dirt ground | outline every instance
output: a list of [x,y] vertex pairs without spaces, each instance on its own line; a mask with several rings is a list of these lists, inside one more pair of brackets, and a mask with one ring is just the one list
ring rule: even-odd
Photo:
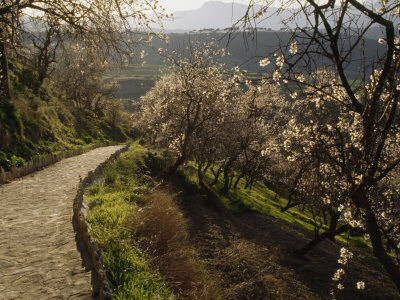
[[[340,291],[334,288],[332,278],[335,271],[341,266],[336,262],[343,244],[326,240],[302,259],[294,255],[294,250],[303,246],[313,237],[313,233],[289,223],[256,213],[243,213],[235,216],[225,211],[217,211],[206,205],[203,196],[194,196],[181,199],[180,205],[189,224],[190,235],[203,265],[219,283],[224,299],[333,299],[330,294],[333,289],[337,299],[400,299],[397,290],[373,255],[362,250],[351,249],[355,257],[351,261],[346,269],[347,274],[343,282],[344,290]],[[364,281],[366,288],[361,291],[356,289],[356,281]]]
[[44,169],[0,187],[0,299],[91,299],[91,275],[82,265],[82,259],[77,247],[72,221],[72,206],[79,182],[79,177],[85,177],[89,171],[93,170],[113,153],[123,146],[110,146],[96,149],[84,154],[66,159]]

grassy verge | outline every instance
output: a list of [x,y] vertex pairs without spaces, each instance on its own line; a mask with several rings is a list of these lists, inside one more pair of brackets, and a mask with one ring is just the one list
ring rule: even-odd
[[189,239],[188,227],[177,202],[176,194],[172,193],[168,186],[162,186],[157,179],[166,170],[167,152],[155,151],[149,151],[136,143],[118,160],[107,167],[103,179],[87,191],[86,200],[91,208],[88,219],[91,225],[90,233],[103,252],[104,258],[104,267],[112,292],[117,299],[219,299],[214,279],[209,279],[207,273],[198,262],[195,251]]
[[103,252],[106,275],[113,293],[116,299],[175,299],[173,293],[166,285],[163,278],[152,264],[149,256],[139,248],[135,241],[135,236],[131,228],[131,221],[140,209],[137,203],[150,188],[147,182],[140,176],[141,172],[140,167],[143,163],[142,156],[145,150],[136,144],[132,146],[130,151],[125,154],[117,161],[107,167],[102,181],[89,189],[87,193],[87,201],[92,208],[89,215],[88,220],[91,224],[90,233]]

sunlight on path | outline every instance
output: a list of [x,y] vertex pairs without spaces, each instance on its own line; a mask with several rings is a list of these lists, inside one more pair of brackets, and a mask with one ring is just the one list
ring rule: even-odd
[[63,160],[47,168],[0,187],[0,299],[91,299],[90,272],[86,272],[82,266],[81,256],[76,247],[75,236],[72,224],[72,207],[79,181],[79,176],[83,177],[123,146],[110,146],[96,149],[84,154]]

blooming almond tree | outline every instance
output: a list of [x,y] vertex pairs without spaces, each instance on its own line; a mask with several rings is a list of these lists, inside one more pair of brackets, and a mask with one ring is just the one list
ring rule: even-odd
[[[297,108],[297,112],[284,131],[286,139],[283,146],[289,161],[311,163],[312,169],[305,172],[314,188],[306,191],[317,205],[325,205],[335,212],[339,222],[347,227],[368,233],[374,253],[400,291],[400,265],[388,252],[392,250],[398,253],[400,246],[400,227],[398,194],[399,190],[400,164],[400,116],[398,107],[400,94],[400,48],[399,39],[400,1],[365,2],[354,0],[334,0],[318,1],[308,0],[303,1],[289,1],[285,4],[297,7],[293,17],[285,23],[292,33],[288,45],[283,45],[272,55],[266,55],[259,65],[274,64],[275,69],[269,78],[280,85],[286,85],[292,93],[293,103]],[[382,31],[382,36],[376,44],[366,38],[366,33],[373,25]],[[267,12],[273,1],[262,1],[262,7],[257,17]],[[295,21],[301,15],[308,23],[308,27],[296,26]],[[353,61],[354,57],[360,57],[358,61]]]
[[138,126],[153,139],[158,145],[170,148],[178,157],[169,172],[169,176],[173,175],[181,165],[194,155],[200,148],[200,136],[211,128],[217,128],[217,124],[223,120],[227,103],[235,89],[233,84],[224,73],[222,65],[215,60],[224,55],[226,51],[218,49],[215,41],[206,44],[196,43],[189,43],[185,53],[173,53],[167,58],[171,63],[170,73],[164,75],[146,95],[141,98],[138,116]]

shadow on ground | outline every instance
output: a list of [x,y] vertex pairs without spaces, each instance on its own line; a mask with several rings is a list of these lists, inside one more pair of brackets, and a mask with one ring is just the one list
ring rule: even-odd
[[[354,253],[356,258],[351,260],[346,270],[347,274],[342,282],[345,288],[341,292],[334,288],[333,275],[337,269],[342,267],[336,262],[343,244],[338,242],[324,241],[314,250],[302,258],[295,256],[293,251],[303,246],[313,237],[313,233],[297,226],[271,217],[251,212],[235,215],[225,211],[215,212],[206,202],[203,196],[192,196],[181,199],[181,206],[188,221],[191,238],[205,267],[219,280],[224,299],[333,299],[330,294],[333,289],[338,299],[400,299],[394,285],[373,255],[363,250],[351,249]],[[356,281],[364,281],[366,286],[365,290],[357,290]]]

